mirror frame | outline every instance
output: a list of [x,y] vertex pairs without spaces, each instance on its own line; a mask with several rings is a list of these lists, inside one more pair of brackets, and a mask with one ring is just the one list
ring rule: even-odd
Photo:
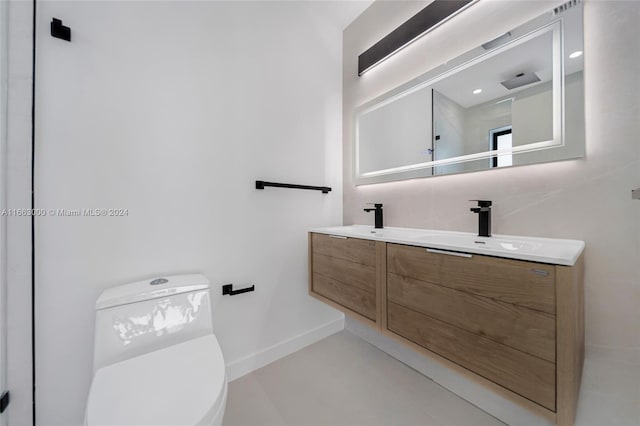
[[[549,14],[544,14],[528,21],[510,31],[516,35],[515,39],[477,55],[477,47],[440,66],[427,71],[416,78],[356,108],[353,117],[353,176],[355,184],[359,185],[434,176],[433,167],[486,159],[500,155],[525,153],[564,146],[564,102],[565,79],[564,72],[564,33],[566,25],[564,15],[560,14],[549,17]],[[552,97],[553,111],[552,116],[553,140],[540,141],[514,147],[508,150],[490,150],[478,153],[367,172],[360,172],[359,156],[360,152],[359,129],[360,118],[365,114],[388,104],[415,91],[427,88],[447,77],[462,71],[532,39],[548,32],[552,32]],[[582,18],[583,11],[580,3],[580,13]]]

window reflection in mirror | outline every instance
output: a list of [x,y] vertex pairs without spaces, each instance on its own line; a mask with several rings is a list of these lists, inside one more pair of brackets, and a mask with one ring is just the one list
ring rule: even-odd
[[[507,126],[505,127],[496,129],[492,129],[489,133],[490,145],[489,150],[498,151],[511,151],[513,145],[512,130],[512,126]],[[512,152],[507,154],[497,155],[491,158],[490,167],[507,167],[513,165],[513,156]]]

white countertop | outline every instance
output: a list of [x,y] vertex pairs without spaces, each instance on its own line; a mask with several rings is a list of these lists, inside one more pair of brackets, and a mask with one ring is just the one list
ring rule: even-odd
[[491,237],[480,237],[472,233],[423,229],[388,227],[376,230],[373,226],[357,225],[329,227],[311,229],[310,232],[402,244],[452,251],[485,255],[529,261],[569,266],[573,266],[586,246],[583,241],[576,240],[500,235],[495,234]]

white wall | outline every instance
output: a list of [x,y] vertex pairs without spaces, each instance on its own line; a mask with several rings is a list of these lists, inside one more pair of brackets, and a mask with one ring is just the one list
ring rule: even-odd
[[[8,6],[8,2],[0,2],[0,208],[6,208],[6,176],[7,128],[8,113],[7,109],[8,65]],[[1,216],[0,221],[0,388],[0,392],[6,389],[6,362],[7,358],[6,345],[7,318],[6,311],[7,286],[6,281],[6,216]],[[8,414],[3,413],[0,417],[0,426],[6,426]]]
[[[295,338],[328,324],[341,324],[342,314],[307,296],[307,229],[341,223],[341,31],[362,4],[334,2],[41,2],[38,9],[36,127],[36,206],[42,208],[127,208],[128,217],[42,217],[36,223],[36,286],[37,416],[39,424],[81,424],[91,375],[95,298],[107,287],[157,275],[201,271],[211,280],[214,326],[228,364],[236,366],[234,375],[262,362],[253,356],[283,343],[290,349]],[[332,186],[332,193],[271,188],[254,190],[255,179]],[[72,44],[52,38],[47,34],[50,17],[58,17],[72,29]],[[239,287],[255,283],[256,292],[234,297],[220,296],[221,285],[232,282]]]
[[[6,412],[8,423],[12,425],[32,425],[32,362],[31,329],[31,219],[27,216],[7,216],[6,243],[7,247],[6,268],[7,292],[7,387],[10,391],[11,402]],[[3,160],[6,167],[5,196],[7,209],[19,209],[31,207],[31,128],[32,116],[31,112],[32,86],[32,36],[33,2],[16,0],[9,3],[8,109],[7,145]]]
[[640,254],[640,202],[630,199],[630,189],[640,186],[640,120],[640,2],[610,1],[585,3],[585,40],[586,155],[584,159],[372,185],[355,186],[351,177],[351,130],[350,110],[368,101],[475,46],[480,39],[491,39],[520,23],[550,9],[553,3],[520,1],[488,1],[477,4],[368,72],[362,78],[357,77],[357,55],[414,14],[428,2],[376,2],[344,31],[343,113],[344,165],[344,224],[370,224],[372,219],[361,211],[364,203],[384,202],[386,225],[475,232],[478,220],[469,210],[469,199],[489,199],[494,201],[493,228],[495,233],[580,239],[586,241],[586,337],[588,357],[604,355],[638,366],[640,362],[640,283],[638,269]]

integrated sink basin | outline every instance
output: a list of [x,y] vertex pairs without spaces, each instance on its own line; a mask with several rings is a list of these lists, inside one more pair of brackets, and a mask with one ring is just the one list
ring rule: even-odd
[[573,266],[585,247],[584,241],[575,240],[499,235],[495,235],[491,237],[480,237],[473,233],[390,227],[376,230],[373,226],[353,225],[312,229],[311,232],[333,235],[337,237],[348,237],[382,241],[464,253],[471,253],[569,266]]
[[388,241],[388,239],[401,240],[421,238],[430,235],[423,230],[407,228],[386,227],[381,229],[377,229],[371,226],[356,225],[350,226],[343,226],[313,229],[311,232],[321,233],[338,236],[342,236],[367,239]]
[[509,252],[536,252],[545,247],[543,243],[538,242],[526,241],[519,239],[499,237],[482,237],[471,235],[427,235],[415,238],[415,240],[433,244],[469,248],[482,248],[496,250],[505,250]]

